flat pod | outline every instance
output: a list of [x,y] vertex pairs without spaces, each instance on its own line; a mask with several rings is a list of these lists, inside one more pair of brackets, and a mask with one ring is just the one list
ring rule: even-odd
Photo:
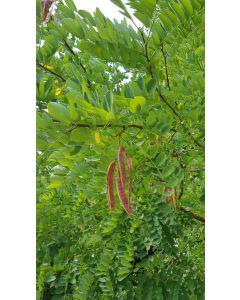
[[119,167],[120,175],[120,179],[123,187],[125,187],[126,178],[125,161],[125,150],[123,146],[120,146],[118,154]]
[[128,179],[128,189],[129,201],[132,193],[132,161],[131,157],[128,157],[127,161],[128,171],[129,176]]
[[[171,203],[171,196],[166,196],[166,201],[167,203]],[[164,189],[164,192],[169,192],[169,190],[166,186]]]
[[[171,196],[167,196],[166,198],[166,202],[171,204],[172,207],[175,211],[176,209],[176,203],[177,199],[176,188],[175,186],[173,189],[173,192]],[[168,192],[169,190],[166,186],[164,189],[164,192]]]
[[123,206],[124,210],[130,215],[132,214],[132,209],[130,205],[129,201],[125,193],[125,191],[121,181],[120,172],[118,172],[117,181],[117,188],[118,194]]
[[116,163],[115,161],[112,161],[109,166],[107,174],[107,190],[108,202],[108,206],[111,210],[115,210],[115,205],[114,188],[114,174]]
[[43,22],[47,22],[49,18],[50,14],[50,9],[54,1],[52,0],[41,0],[42,10],[42,16]]

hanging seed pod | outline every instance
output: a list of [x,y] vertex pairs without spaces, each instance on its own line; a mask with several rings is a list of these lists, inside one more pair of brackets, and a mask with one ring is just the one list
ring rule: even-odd
[[128,192],[129,200],[130,200],[132,192],[132,161],[131,157],[128,157],[127,161],[128,169],[128,176],[129,174],[128,181]]
[[117,186],[118,194],[123,206],[124,210],[130,215],[132,214],[132,209],[130,205],[129,201],[125,193],[125,191],[121,181],[121,177],[120,172],[118,172],[117,181]]
[[44,23],[47,23],[49,19],[50,15],[50,10],[54,1],[52,0],[41,0],[42,12],[42,19]]
[[108,202],[108,206],[111,210],[115,210],[115,205],[114,188],[114,174],[116,163],[115,161],[112,161],[109,166],[107,174],[107,192]]
[[[166,202],[170,204],[171,204],[171,206],[175,211],[176,209],[176,199],[177,201],[176,186],[175,188],[174,186],[172,195],[166,197]],[[166,186],[164,189],[164,192],[168,192],[169,190]]]
[[118,154],[119,168],[120,174],[120,178],[123,188],[125,187],[126,178],[125,163],[125,150],[123,146],[120,146]]
[[[171,198],[170,196],[166,196],[166,202],[168,203],[172,202],[171,201],[170,197]],[[164,192],[168,192],[169,191],[167,187],[165,187],[163,191]]]

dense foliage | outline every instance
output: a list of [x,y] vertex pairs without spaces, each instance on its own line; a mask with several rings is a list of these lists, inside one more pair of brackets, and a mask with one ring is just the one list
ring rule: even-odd
[[[64,299],[183,299],[204,299],[204,52],[204,0],[128,0],[125,6],[121,0],[111,0],[126,18],[120,22],[106,18],[98,8],[93,15],[86,11],[77,9],[72,0],[55,1],[50,20],[42,21],[41,2],[37,0],[37,76],[36,80],[37,132],[37,298],[57,300]],[[124,147],[133,162],[131,206],[133,211],[129,216],[120,204],[115,187],[116,211],[108,208],[106,177],[109,164],[117,157],[120,145]],[[129,12],[129,6],[133,9],[135,18]],[[135,17],[143,26],[136,26]]]

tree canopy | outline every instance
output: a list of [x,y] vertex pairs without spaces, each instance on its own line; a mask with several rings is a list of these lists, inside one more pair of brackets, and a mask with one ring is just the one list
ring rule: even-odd
[[[122,21],[112,20],[105,17],[98,7],[93,14],[77,8],[72,0],[59,1],[37,0],[36,56],[37,172],[37,299],[55,300],[68,299],[166,299],[171,300],[204,299],[204,4],[203,0],[128,0],[127,4],[120,0],[111,0],[125,17]],[[143,26],[137,26],[128,8],[133,8],[134,15]]]

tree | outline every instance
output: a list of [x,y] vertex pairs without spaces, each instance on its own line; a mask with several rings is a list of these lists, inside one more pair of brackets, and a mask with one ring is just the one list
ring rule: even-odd
[[[93,15],[86,11],[77,9],[72,0],[56,1],[51,15],[43,23],[40,4],[37,0],[37,97],[37,295],[39,299],[204,299],[204,52],[204,0],[128,0],[128,7],[120,0],[111,0],[126,18],[121,22],[108,20],[98,8]],[[116,210],[108,209],[106,178],[109,164],[117,158],[120,145],[124,147],[127,155],[132,158],[132,192],[129,198],[133,211],[131,215],[125,212],[114,187]],[[128,10],[130,6],[135,16],[142,24],[141,28],[137,26]]]

